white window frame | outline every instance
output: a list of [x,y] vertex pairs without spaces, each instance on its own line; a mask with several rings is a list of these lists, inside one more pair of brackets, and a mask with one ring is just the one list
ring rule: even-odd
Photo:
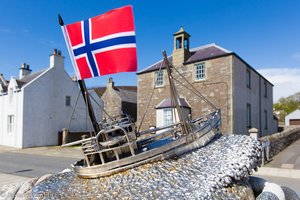
[[154,79],[155,83],[155,87],[160,87],[164,86],[164,74],[162,70],[158,71],[156,71],[155,74],[155,81]]
[[197,63],[196,65],[195,63],[194,70],[194,77],[196,81],[198,81],[205,80],[206,78],[206,70],[205,63]]
[[8,115],[7,120],[7,131],[8,133],[12,133],[14,130],[14,115]]
[[164,108],[163,111],[163,125],[165,126],[169,125],[173,123],[173,109],[171,108]]

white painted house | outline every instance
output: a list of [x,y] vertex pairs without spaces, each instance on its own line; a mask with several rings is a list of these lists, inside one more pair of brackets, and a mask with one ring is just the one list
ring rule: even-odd
[[286,126],[295,125],[300,125],[300,109],[298,109],[289,114],[285,117],[285,124]]
[[[60,51],[54,50],[54,52],[50,57],[50,66],[46,69],[38,72],[32,73],[28,65],[23,64],[19,72],[19,78],[12,77],[7,82],[1,73],[0,80],[0,145],[22,148],[38,146],[58,145],[58,131],[66,127],[70,124],[70,131],[85,131],[91,127],[87,117],[86,108],[82,96],[80,96],[72,120],[70,121],[77,98],[79,94],[79,88],[77,82],[73,80],[67,73],[64,68],[64,59]],[[96,107],[94,102],[95,113],[98,121],[102,118],[102,111],[100,107]],[[102,101],[94,91],[91,91],[93,98],[101,105],[103,105]]]

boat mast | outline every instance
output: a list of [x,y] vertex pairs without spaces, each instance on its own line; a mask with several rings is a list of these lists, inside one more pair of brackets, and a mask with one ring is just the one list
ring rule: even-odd
[[185,119],[184,120],[183,114],[181,109],[179,97],[174,84],[173,79],[171,75],[171,71],[169,63],[166,55],[166,51],[163,51],[164,63],[166,67],[167,71],[170,88],[171,96],[171,102],[174,101],[175,103],[176,109],[178,113],[180,122],[183,125],[181,126],[182,132],[183,134],[187,134],[189,133],[188,126]]
[[[88,93],[87,90],[84,80],[78,80],[78,84],[79,84],[82,95],[86,105],[88,109],[89,116],[93,126],[95,133],[96,136],[99,131],[100,131],[100,128],[97,122],[91,101]],[[64,23],[62,18],[59,14],[58,17],[60,26],[64,26]]]
[[91,120],[95,133],[96,136],[99,131],[100,133],[100,128],[97,122],[93,108],[89,95],[87,91],[87,90],[84,80],[78,80],[78,81],[83,98],[88,109],[89,116]]

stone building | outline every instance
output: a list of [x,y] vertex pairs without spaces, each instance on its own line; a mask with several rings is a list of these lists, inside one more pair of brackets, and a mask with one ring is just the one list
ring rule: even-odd
[[[109,80],[106,86],[107,87],[94,88],[98,95],[100,96],[104,103],[104,109],[106,113],[110,116],[115,116],[125,113],[123,114],[128,114],[136,120],[137,118],[137,90],[136,86],[115,86],[115,85],[112,78],[109,78]],[[104,113],[104,118],[108,116]]]
[[[0,77],[0,145],[11,146],[21,148],[39,146],[58,145],[58,132],[65,128],[70,124],[70,131],[86,131],[88,126],[87,121],[86,107],[81,95],[78,101],[73,117],[71,118],[79,92],[78,84],[74,82],[64,69],[64,58],[59,50],[55,50],[50,57],[50,66],[43,70],[33,73],[28,64],[23,64],[19,71],[19,78],[11,77],[9,81],[4,78],[2,73]],[[95,102],[96,116],[98,120],[102,120],[102,110],[96,107]],[[102,104],[101,100],[95,92],[89,91],[95,100],[96,99],[98,104]]]
[[[222,133],[248,134],[249,128],[256,127],[260,132],[260,136],[271,134],[277,131],[277,122],[273,116],[273,85],[246,62],[235,53],[219,46],[214,43],[190,49],[190,35],[181,27],[179,31],[174,34],[174,49],[172,55],[168,56],[169,61],[175,69],[172,69],[173,75],[177,81],[175,81],[179,95],[185,102],[186,107],[190,107],[191,116],[194,117],[200,116],[214,110],[205,101],[197,97],[194,92],[186,88],[196,88],[200,93],[217,107],[221,108],[222,116]],[[140,124],[143,115],[148,104],[148,100],[154,86],[153,97],[146,115],[141,127],[142,130],[163,124],[165,125],[175,120],[170,111],[170,107],[165,107],[163,111],[158,114],[157,109],[161,109],[161,103],[169,97],[169,85],[166,70],[161,60],[139,72],[138,73],[138,124]],[[178,75],[177,70],[184,76]],[[191,85],[187,84],[184,79],[186,79]]]

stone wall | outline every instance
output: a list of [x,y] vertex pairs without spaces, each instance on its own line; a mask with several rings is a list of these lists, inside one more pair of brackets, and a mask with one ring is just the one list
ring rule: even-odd
[[[102,96],[103,97],[101,97],[104,103],[104,109],[109,116],[117,116],[121,114],[122,112],[122,100],[120,96],[117,93],[114,88],[114,84],[112,80],[113,79],[110,79],[108,84],[107,85],[106,90]],[[104,117],[109,117],[104,113],[103,113]]]
[[297,140],[300,139],[300,127],[295,127],[293,128],[284,130],[283,132],[278,133],[268,136],[263,137],[259,139],[262,142],[270,141],[270,158],[277,154],[278,153],[283,150],[291,144]]
[[[222,132],[227,133],[232,132],[230,124],[231,124],[231,109],[230,98],[232,89],[231,88],[231,69],[232,55],[226,56],[181,66],[175,66],[178,71],[204,96],[212,102],[216,107],[221,108],[222,116]],[[173,70],[173,74],[174,78],[182,83],[181,85],[176,81],[174,81],[180,97],[184,98],[189,104],[191,106],[192,118],[206,114],[214,110],[211,107],[201,99],[194,93],[185,87],[191,88],[175,70]],[[138,114],[137,118],[139,124],[146,109],[155,83],[155,72],[149,72],[138,75]],[[155,108],[161,101],[170,96],[169,87],[166,70],[163,70],[164,78],[164,85],[154,89],[153,97],[150,103],[149,109],[145,117],[141,130],[145,130],[152,126],[156,126],[156,112]],[[203,80],[197,81],[195,80],[194,69],[196,63],[205,63],[206,76],[204,82]]]

